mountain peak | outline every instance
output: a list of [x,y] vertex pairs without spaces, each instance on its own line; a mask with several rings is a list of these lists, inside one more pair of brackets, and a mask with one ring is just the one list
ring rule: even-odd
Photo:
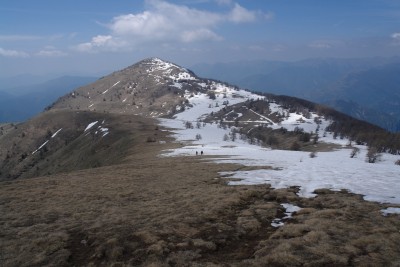
[[155,74],[160,75],[175,81],[186,80],[196,80],[198,79],[195,74],[191,71],[178,65],[156,57],[153,57],[142,60],[133,66],[137,65],[144,68],[148,74]]
[[131,66],[104,77],[91,84],[78,88],[69,94],[61,98],[47,109],[65,109],[125,113],[154,117],[173,115],[177,110],[177,106],[181,107],[184,100],[184,95],[186,91],[192,92],[202,90],[206,90],[205,86],[207,81],[197,77],[194,73],[187,69],[156,57],[153,57],[142,60]]

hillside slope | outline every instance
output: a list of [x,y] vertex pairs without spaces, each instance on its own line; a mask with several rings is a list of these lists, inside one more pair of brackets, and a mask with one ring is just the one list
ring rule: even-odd
[[391,131],[399,131],[399,102],[397,94],[400,90],[398,80],[398,74],[399,58],[369,58],[365,59],[312,59],[295,62],[267,62],[259,61],[209,65],[205,64],[192,67],[198,74],[235,83],[240,86],[248,89],[283,95],[294,96],[330,106],[356,118],[371,122]]
[[[139,146],[129,148],[130,153],[123,164],[16,181],[0,182],[0,206],[2,213],[0,224],[2,231],[0,246],[0,261],[2,266],[35,266],[52,265],[63,266],[114,265],[155,266],[224,265],[235,266],[330,265],[341,266],[386,265],[397,264],[399,252],[400,228],[399,217],[395,215],[384,217],[380,211],[385,205],[363,201],[361,196],[319,189],[317,198],[302,198],[296,195],[297,187],[274,190],[267,185],[251,186],[228,186],[221,172],[249,169],[244,166],[235,164],[218,164],[207,162],[207,156],[159,157],[160,151],[177,147],[168,136],[160,136],[161,143],[140,142]],[[287,203],[303,208],[288,217]],[[285,224],[280,227],[271,226],[276,221]]]
[[155,134],[152,120],[140,117],[97,113],[93,112],[52,111],[42,114],[22,124],[15,125],[4,134],[0,134],[0,159],[0,180],[7,180],[19,178],[28,178],[45,175],[110,165],[121,163],[131,147],[139,143],[144,142]]

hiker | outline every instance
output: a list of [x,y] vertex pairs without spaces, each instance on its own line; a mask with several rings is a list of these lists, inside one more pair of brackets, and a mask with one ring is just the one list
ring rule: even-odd
[[201,155],[203,155],[203,151],[201,151]]
[[198,151],[196,151],[196,157],[198,155]]

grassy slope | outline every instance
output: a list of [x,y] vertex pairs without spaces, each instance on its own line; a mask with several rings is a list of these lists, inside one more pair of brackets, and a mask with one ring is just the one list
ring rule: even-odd
[[[172,158],[158,157],[160,150],[176,146],[163,130],[154,131],[155,125],[146,127],[130,146],[122,164],[22,180],[0,182],[0,266],[36,266],[51,265],[56,266],[111,265],[117,262],[121,265],[184,266],[222,264],[241,266],[289,265],[294,266],[367,266],[382,266],[400,264],[400,219],[399,215],[384,217],[380,214],[381,205],[363,201],[360,196],[345,193],[322,190],[316,199],[302,199],[296,196],[296,188],[284,190],[273,190],[266,186],[227,186],[224,179],[218,176],[218,172],[239,169],[243,166],[208,163],[198,157]],[[280,203],[286,202],[296,204],[304,208],[279,230],[269,225],[274,218],[284,216]],[[147,143],[146,137],[154,134],[166,143]]]

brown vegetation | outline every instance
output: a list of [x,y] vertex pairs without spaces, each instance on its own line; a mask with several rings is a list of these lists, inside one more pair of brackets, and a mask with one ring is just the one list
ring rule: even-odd
[[[296,195],[297,188],[273,190],[268,186],[227,186],[225,178],[221,178],[217,172],[241,169],[238,165],[207,163],[199,157],[172,158],[159,156],[160,150],[176,146],[164,131],[157,131],[157,139],[167,142],[146,142],[149,132],[144,131],[128,149],[122,164],[22,180],[0,182],[0,262],[2,266],[100,266],[222,266],[366,266],[385,266],[399,264],[400,246],[400,219],[398,215],[382,216],[380,212],[382,205],[363,201],[361,197],[343,192],[332,192],[328,190],[318,190],[316,199],[302,199]],[[276,218],[282,218],[284,210],[280,204],[289,202],[303,208],[280,228],[271,227],[271,222]],[[154,126],[148,126],[149,131],[154,130]]]

